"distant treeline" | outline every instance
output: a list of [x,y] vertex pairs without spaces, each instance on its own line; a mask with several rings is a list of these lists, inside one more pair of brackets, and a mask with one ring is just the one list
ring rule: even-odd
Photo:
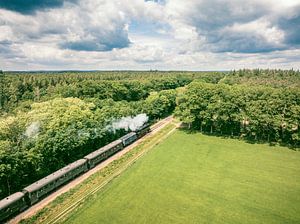
[[221,80],[220,83],[231,84],[229,85],[237,84],[258,85],[268,86],[273,87],[287,87],[300,88],[300,74],[299,70],[281,70],[259,69],[252,69],[254,70],[246,69],[242,69],[244,70],[232,71]]
[[16,72],[4,72],[4,74],[0,74],[0,114],[6,112],[11,112],[16,108],[22,109],[27,107],[33,102],[39,102],[44,101],[58,97],[76,97],[82,99],[92,97],[100,99],[110,98],[116,101],[122,100],[133,101],[144,99],[148,96],[151,91],[158,91],[168,89],[174,89],[187,84],[196,79],[207,82],[216,83],[224,77],[225,73],[219,72],[61,72],[57,73],[53,72],[34,73]]

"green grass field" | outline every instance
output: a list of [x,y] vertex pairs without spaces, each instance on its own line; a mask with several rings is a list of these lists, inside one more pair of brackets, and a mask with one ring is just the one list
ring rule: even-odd
[[200,134],[188,134],[183,131],[177,131],[166,140],[154,148],[92,198],[70,216],[65,223],[131,223],[223,223],[286,223],[300,223],[300,153],[283,147],[271,147],[266,145],[256,144],[252,145],[241,141],[208,136]]

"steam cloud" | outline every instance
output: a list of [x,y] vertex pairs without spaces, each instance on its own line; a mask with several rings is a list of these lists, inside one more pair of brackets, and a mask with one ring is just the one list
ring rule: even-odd
[[40,128],[40,123],[41,122],[37,121],[32,123],[26,128],[25,135],[25,136],[29,138],[33,138],[37,136],[39,132]]
[[145,114],[140,114],[133,117],[130,116],[126,117],[122,117],[121,119],[115,120],[111,123],[113,124],[107,126],[107,129],[111,131],[115,132],[116,130],[123,129],[127,131],[129,130],[134,131],[145,124],[148,120],[148,116]]

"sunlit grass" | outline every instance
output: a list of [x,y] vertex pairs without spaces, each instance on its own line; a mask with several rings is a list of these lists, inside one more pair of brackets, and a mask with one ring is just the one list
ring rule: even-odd
[[[77,202],[82,197],[97,188],[105,182],[114,177],[114,176],[119,170],[126,169],[131,160],[133,160],[142,153],[146,152],[152,148],[166,136],[169,132],[175,128],[175,124],[172,123],[167,125],[153,135],[148,137],[141,143],[128,152],[118,159],[114,161],[104,168],[94,174],[84,181],[79,185],[73,188],[60,196],[41,210],[35,215],[27,219],[21,221],[21,223],[48,223],[52,222],[55,218],[59,214],[70,206]],[[92,199],[93,198],[88,197],[80,202],[83,203]],[[59,221],[64,223],[64,217]],[[80,210],[81,206],[75,208]]]
[[181,223],[296,223],[300,223],[300,152],[293,151],[286,148],[257,144],[253,145],[236,140],[207,136],[200,134],[188,134],[182,131],[176,131],[175,133],[128,169],[69,217],[66,223]]

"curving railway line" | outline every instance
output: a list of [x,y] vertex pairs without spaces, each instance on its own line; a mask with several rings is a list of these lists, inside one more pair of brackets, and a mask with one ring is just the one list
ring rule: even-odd
[[[18,215],[14,218],[9,221],[9,223],[17,223],[21,220],[29,217],[33,215],[41,209],[60,195],[66,192],[72,188],[76,186],[93,174],[107,166],[111,162],[119,158],[126,153],[139,144],[145,138],[142,136],[138,137],[142,137],[129,146],[125,147],[110,157],[106,159],[99,164],[89,170],[70,182],[49,195],[29,208]],[[124,171],[130,165],[144,154],[144,152],[139,154],[135,157],[127,162],[125,166],[124,166],[108,178],[98,186],[88,190],[77,196],[77,198],[70,203],[66,205],[64,209],[54,216],[47,220],[47,223],[56,223],[60,221],[64,217],[72,211],[86,198],[95,193],[114,178]],[[150,127],[150,133],[144,132],[146,133],[141,134],[147,136],[152,135],[171,122],[172,122],[173,118],[174,117],[170,116],[158,122]]]

